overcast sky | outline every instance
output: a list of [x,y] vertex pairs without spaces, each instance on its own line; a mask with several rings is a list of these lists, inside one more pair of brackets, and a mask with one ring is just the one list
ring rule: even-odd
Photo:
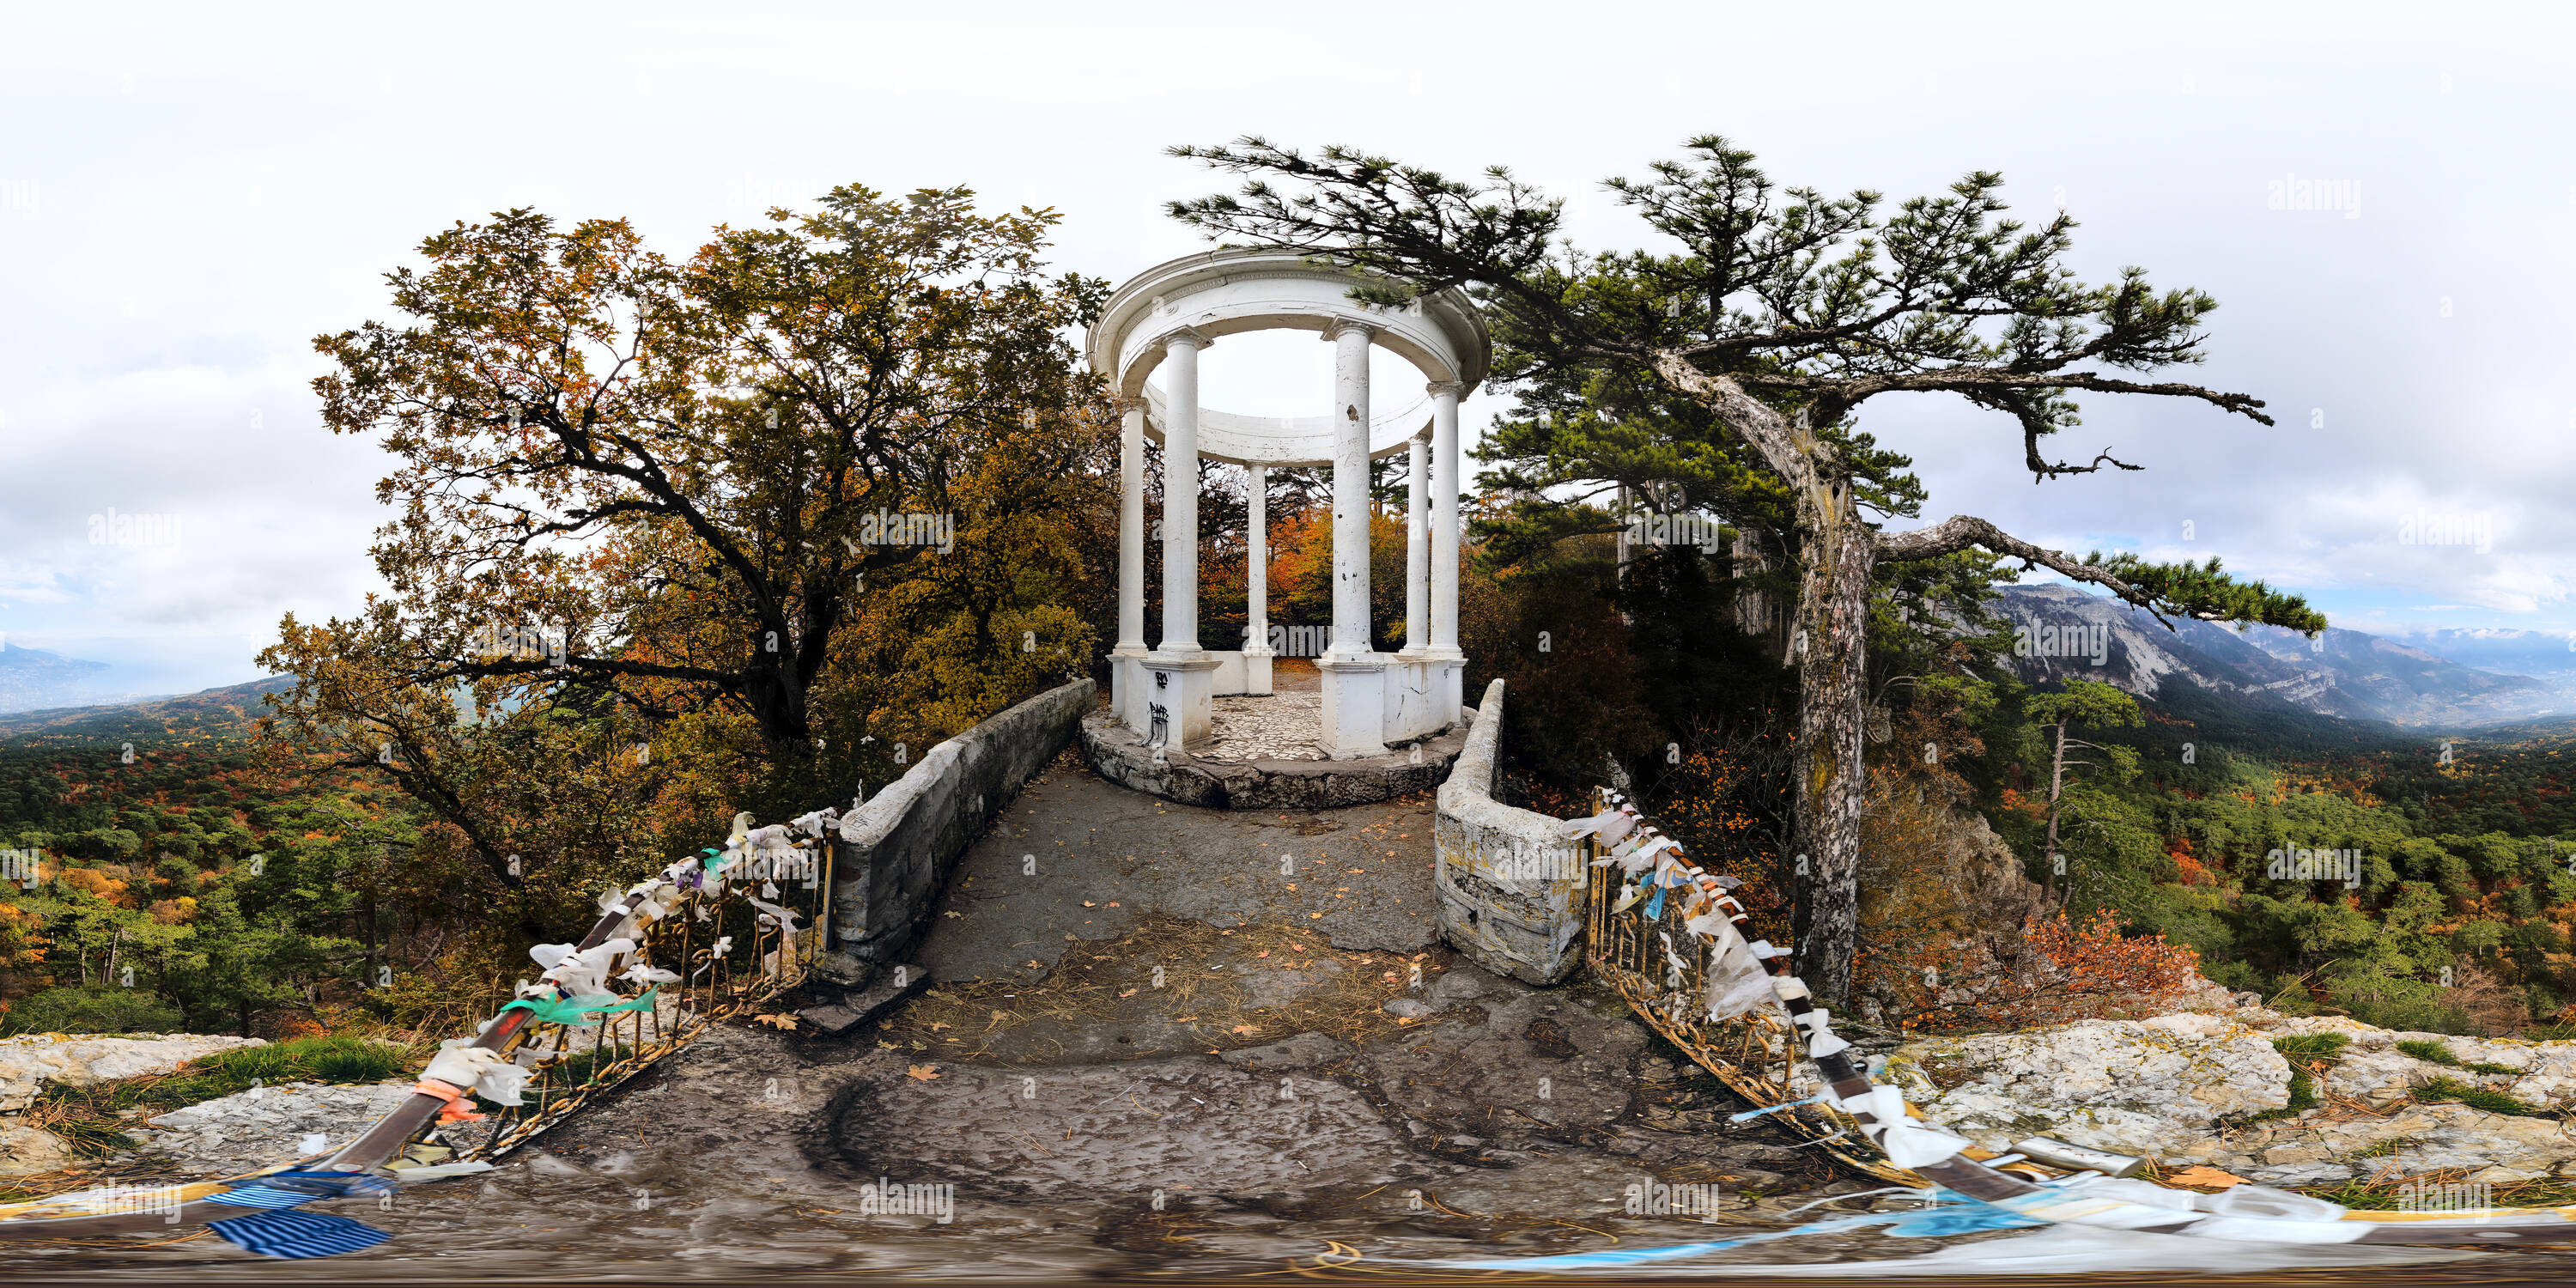
[[[852,181],[889,191],[964,183],[996,205],[1050,205],[1066,215],[1055,263],[1114,280],[1203,245],[1158,206],[1220,185],[1161,149],[1257,132],[1302,146],[1341,141],[1460,173],[1497,161],[1570,197],[1571,232],[1588,246],[1636,246],[1645,234],[1598,186],[1714,131],[1756,151],[1776,181],[1905,198],[1978,168],[2002,171],[2017,206],[2080,218],[2078,268],[2099,279],[2130,263],[2219,297],[2209,365],[2185,377],[2266,398],[2282,423],[2271,430],[2193,404],[2094,402],[2058,454],[2111,450],[2148,471],[2030,484],[2011,423],[1933,399],[1871,404],[1863,425],[1914,456],[1932,491],[1926,519],[1975,512],[2042,544],[2223,558],[2364,630],[2576,626],[2576,382],[2568,372],[2576,218],[2571,22],[2532,7],[2288,5],[1960,6],[1494,5],[1126,8],[1098,3],[976,8],[980,21],[859,16],[855,6],[436,5],[403,20],[359,6],[10,7],[0,24],[0,629],[11,642],[121,664],[138,687],[172,691],[247,680],[280,615],[350,612],[374,582],[365,554],[381,454],[318,428],[310,337],[388,314],[381,277],[434,229],[521,204],[567,219],[624,214],[676,257],[709,228]],[[1264,414],[1309,413],[1330,396],[1325,346],[1225,343],[1207,356],[1208,402]],[[177,518],[170,544],[93,545],[90,521],[113,513]],[[2272,184],[2325,181],[2334,209],[2273,209]],[[2403,541],[2416,515],[2450,545]]]

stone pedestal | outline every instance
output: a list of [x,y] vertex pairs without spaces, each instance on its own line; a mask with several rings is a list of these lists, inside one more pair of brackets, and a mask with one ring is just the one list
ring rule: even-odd
[[1329,653],[1317,662],[1322,694],[1322,744],[1332,759],[1356,759],[1386,754],[1385,735],[1388,707],[1386,690],[1388,658],[1379,653]]
[[1138,685],[1145,709],[1144,734],[1146,745],[1177,749],[1208,736],[1212,727],[1214,675],[1220,660],[1203,650],[1179,653],[1156,650],[1141,659],[1142,682]]
[[1120,720],[1135,729],[1144,729],[1146,720],[1144,693],[1151,681],[1143,675],[1143,663],[1149,652],[1143,645],[1121,644],[1111,650],[1108,656],[1112,683],[1110,708]]
[[1465,657],[1461,649],[1434,647],[1424,650],[1423,659],[1426,675],[1426,684],[1442,725],[1453,724],[1466,718],[1463,697],[1463,677]]
[[1243,651],[1246,680],[1245,693],[1258,696],[1267,696],[1274,693],[1273,678],[1273,660],[1277,654],[1265,643],[1248,645]]

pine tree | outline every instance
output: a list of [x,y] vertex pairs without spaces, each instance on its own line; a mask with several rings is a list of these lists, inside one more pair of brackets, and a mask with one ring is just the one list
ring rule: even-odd
[[1782,509],[1797,584],[1789,651],[1800,672],[1798,842],[1806,875],[1794,901],[1800,970],[1822,998],[1847,998],[1855,949],[1867,628],[1873,576],[1881,565],[1980,549],[2102,588],[2159,616],[2258,621],[2314,632],[2325,624],[2301,599],[2228,578],[2218,565],[2157,565],[2127,555],[2074,557],[2015,538],[1987,519],[1964,515],[1901,534],[1883,534],[1867,513],[1911,514],[1902,465],[1852,427],[1865,401],[1889,393],[1950,393],[2015,420],[2034,481],[2134,466],[2101,452],[2082,464],[2047,458],[2042,441],[2077,424],[2075,391],[2187,398],[2269,425],[2261,399],[2184,383],[2146,382],[2122,374],[2200,362],[2211,297],[2195,290],[2158,291],[2134,268],[2109,285],[2086,285],[2065,265],[2076,223],[2062,212],[2034,230],[2003,216],[2000,175],[1980,171],[1883,216],[1876,191],[1829,199],[1811,188],[1775,189],[1747,152],[1705,135],[1644,181],[1609,180],[1611,192],[1681,250],[1580,255],[1559,240],[1562,205],[1497,167],[1471,182],[1336,146],[1311,157],[1257,138],[1172,152],[1250,178],[1240,192],[1172,203],[1171,214],[1215,236],[1294,249],[1380,277],[1360,298],[1387,306],[1450,287],[1467,289],[1488,311],[1501,346],[1496,379],[1633,387],[1635,400],[1690,406],[1726,433],[1711,444],[1741,471],[1743,501]]

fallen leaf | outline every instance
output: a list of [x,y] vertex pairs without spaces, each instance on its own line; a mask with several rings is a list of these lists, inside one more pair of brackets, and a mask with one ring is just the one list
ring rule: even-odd
[[1112,901],[1105,906],[1112,908],[1117,908],[1121,906],[1118,902]]
[[941,1076],[937,1071],[935,1065],[909,1065],[908,1074],[913,1079],[925,1081],[934,1080]]
[[1082,906],[1088,908],[1097,906],[1096,902],[1087,900],[1082,902]]
[[792,1030],[796,1027],[797,1017],[791,1014],[758,1014],[753,1017],[756,1021],[781,1030]]
[[1120,992],[1118,995],[1121,999],[1134,996],[1137,991],[1136,989],[1129,989]]
[[1250,1024],[1240,1024],[1232,1027],[1231,1032],[1240,1035],[1256,1035],[1259,1031],[1258,1027]]
[[1256,958],[1267,958],[1270,954],[1270,950],[1263,950],[1255,954]]
[[1177,1017],[1175,1022],[1180,1023],[1187,1023],[1195,1021],[1200,1017],[1194,1016],[1187,1016]]
[[941,1021],[933,1021],[927,1026],[931,1031],[936,1032],[952,1027],[949,1023]]
[[1319,912],[1314,913],[1310,913],[1310,919],[1319,919],[1323,915]]
[[2224,1188],[2246,1183],[2244,1178],[2214,1167],[2203,1165],[2197,1165],[2164,1175],[2163,1179],[2166,1184],[2193,1187]]
[[954,919],[962,918],[963,914],[953,910],[943,912],[942,916],[949,918]]

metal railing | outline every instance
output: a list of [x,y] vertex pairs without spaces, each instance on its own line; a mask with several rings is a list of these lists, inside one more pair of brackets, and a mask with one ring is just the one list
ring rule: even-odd
[[[1654,1029],[1758,1110],[1850,1167],[1894,1183],[1915,1183],[1911,1174],[1891,1166],[1869,1144],[1850,1115],[1813,1100],[1823,1088],[1802,1052],[1797,1032],[1779,1006],[1765,1004],[1727,1021],[1706,1019],[1711,941],[1684,926],[1685,889],[1672,889],[1649,918],[1650,899],[1641,897],[1622,911],[1616,907],[1628,882],[1618,866],[1592,866],[1611,851],[1588,835],[1578,845],[1585,873],[1585,960],[1594,976],[1614,991]],[[1648,839],[1666,836],[1650,818],[1640,813],[1632,836]],[[1596,811],[1615,810],[1624,799],[1606,789],[1595,789]]]
[[[452,1123],[438,1129],[462,1160],[499,1158],[576,1112],[594,1095],[615,1086],[685,1045],[710,1026],[751,1012],[804,981],[826,937],[833,839],[808,838],[782,857],[745,859],[742,871],[708,874],[699,887],[680,889],[663,914],[635,927],[635,950],[610,962],[611,991],[630,1006],[649,993],[653,1001],[631,1010],[603,1010],[592,1023],[571,1023],[539,1017],[522,1025],[497,1049],[513,1062],[532,1069],[520,1106],[481,1105],[487,1116],[483,1124]],[[797,929],[788,931],[753,905],[755,900],[788,910]],[[678,977],[653,983],[657,971]]]

